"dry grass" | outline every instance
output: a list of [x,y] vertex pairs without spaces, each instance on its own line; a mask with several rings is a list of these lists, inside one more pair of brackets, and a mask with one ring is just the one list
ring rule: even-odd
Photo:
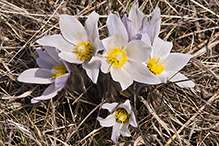
[[[96,119],[99,114],[103,117],[107,115],[106,110],[100,110],[100,106],[105,102],[122,102],[128,98],[132,101],[133,108],[136,112],[139,128],[130,128],[132,138],[124,138],[120,137],[120,144],[123,145],[129,144],[134,145],[172,145],[219,145],[219,75],[219,4],[219,0],[177,0],[173,1],[165,0],[151,0],[139,1],[140,9],[146,14],[150,14],[157,5],[161,8],[162,20],[162,25],[160,36],[165,40],[172,41],[174,45],[172,52],[189,53],[196,56],[180,71],[196,83],[195,88],[190,88],[182,89],[173,84],[150,86],[140,85],[136,83],[131,87],[132,92],[127,91],[121,94],[117,89],[117,84],[113,84],[105,75],[101,74],[97,85],[92,84],[87,78],[85,73],[79,65],[72,65],[74,71],[72,74],[72,80],[69,81],[70,85],[60,92],[58,96],[49,101],[42,101],[36,104],[31,104],[30,99],[41,94],[47,85],[25,84],[18,82],[16,79],[20,73],[29,68],[37,67],[35,60],[37,56],[35,49],[38,45],[35,41],[46,34],[50,35],[60,33],[58,23],[59,19],[59,15],[64,13],[74,15],[83,23],[87,16],[95,9],[101,16],[99,21],[100,37],[102,38],[107,37],[106,18],[109,13],[115,11],[119,12],[121,16],[129,11],[131,6],[138,1],[124,0],[105,1],[93,0],[75,0],[71,1],[67,0],[13,0],[0,0],[0,91],[1,95],[0,106],[0,145],[86,145],[90,146],[95,145],[114,145],[110,139],[112,128],[102,128]],[[19,128],[18,123],[25,127]]]

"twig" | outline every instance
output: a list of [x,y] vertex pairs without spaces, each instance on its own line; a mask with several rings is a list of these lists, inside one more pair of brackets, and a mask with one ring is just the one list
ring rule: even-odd
[[196,64],[204,69],[206,69],[219,83],[219,76],[215,74],[212,70],[205,66],[202,62],[195,58],[190,59],[196,63]]
[[189,0],[194,3],[195,3],[195,4],[209,12],[219,18],[219,14],[218,16],[216,13],[209,9],[205,7],[197,2],[193,0]]
[[62,0],[62,1],[51,16],[50,18],[49,16],[49,18],[46,22],[33,36],[24,44],[22,48],[17,51],[17,52],[11,59],[8,63],[9,64],[15,57],[19,52],[23,50],[30,41],[43,29],[50,20],[60,7],[64,1],[65,0]]
[[[194,120],[197,115],[199,115],[199,113],[203,111],[203,110],[206,106],[207,104],[203,105],[198,111],[199,112],[197,112],[183,125],[177,132],[178,134],[187,126]],[[215,96],[213,96],[207,101],[210,105],[212,102],[213,101],[217,98],[218,98],[219,93],[219,89],[214,95]],[[172,141],[173,140],[176,138],[176,134],[174,134],[167,142],[164,146],[168,146]]]
[[102,102],[91,111],[83,120],[77,127],[68,137],[65,142],[67,143],[73,135],[80,127],[92,113],[100,106],[105,102],[105,100]]

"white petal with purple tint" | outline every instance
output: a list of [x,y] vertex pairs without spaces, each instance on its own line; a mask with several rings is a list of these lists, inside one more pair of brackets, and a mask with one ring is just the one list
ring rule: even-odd
[[[60,16],[59,23],[62,34],[66,40],[75,45],[80,41],[85,41],[87,42],[88,40],[87,33],[86,31],[80,22],[74,17],[69,15],[63,14],[61,15]],[[89,27],[88,25],[87,27]]]
[[20,82],[28,83],[43,84],[49,84],[53,82],[51,79],[51,71],[50,69],[40,68],[34,68],[26,70],[25,71],[21,73],[17,79]]
[[56,96],[59,90],[60,91],[64,86],[65,85],[60,86],[56,86],[54,82],[53,84],[52,84],[48,87],[47,88],[43,93],[41,96],[33,98],[32,100],[31,98],[31,103],[36,103],[42,100],[47,100],[52,98]]

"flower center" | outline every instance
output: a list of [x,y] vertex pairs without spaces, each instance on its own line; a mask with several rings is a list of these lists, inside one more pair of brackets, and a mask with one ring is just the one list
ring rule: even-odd
[[117,122],[122,123],[128,122],[128,121],[130,117],[130,116],[125,109],[121,108],[117,109],[115,113],[115,117]]
[[51,76],[52,76],[51,79],[55,80],[56,78],[63,75],[68,72],[68,71],[65,66],[60,64],[57,64],[52,68],[51,73],[52,73]]
[[77,45],[74,50],[74,52],[79,59],[83,60],[90,59],[92,55],[93,51],[93,47],[91,43],[83,41],[81,42],[80,40],[78,44],[77,42]]
[[109,52],[108,53],[109,57],[108,55],[108,61],[111,65],[112,64],[113,67],[117,67],[119,68],[123,66],[127,61],[128,60],[127,53],[126,51],[121,48],[123,47],[117,47],[119,48],[114,48]]
[[151,72],[152,72],[156,75],[158,75],[162,73],[165,68],[165,65],[163,61],[162,62],[158,56],[158,58],[154,57],[150,59],[149,59],[147,63],[147,66]]

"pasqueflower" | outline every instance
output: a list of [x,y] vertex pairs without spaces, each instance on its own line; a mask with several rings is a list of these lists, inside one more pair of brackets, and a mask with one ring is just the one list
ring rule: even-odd
[[36,103],[40,101],[41,100],[46,100],[52,98],[57,95],[57,92],[61,90],[65,85],[69,77],[70,73],[70,67],[68,63],[64,61],[61,60],[58,56],[58,50],[53,48],[53,47],[44,46],[43,48],[47,51],[46,52],[42,51],[42,47],[37,48],[36,50],[39,56],[36,60],[37,63],[40,68],[36,68],[28,69],[21,73],[17,79],[18,81],[27,83],[44,84],[51,84],[43,93],[41,96],[33,98],[31,101],[32,103]]
[[[148,19],[144,15],[138,8],[138,5],[134,5],[136,6],[132,7],[129,13],[129,17],[124,16],[123,18],[123,22],[126,27],[130,41],[134,39],[136,40],[140,40],[147,44],[149,47],[150,45],[152,49],[149,60],[146,63],[146,65],[151,72],[153,74],[157,76],[160,80],[157,84],[161,83],[160,82],[160,81],[166,83],[167,81],[168,80],[173,82],[183,80],[189,80],[182,74],[177,72],[179,71],[185,66],[192,57],[193,56],[188,54],[174,53],[170,53],[170,52],[172,48],[172,42],[164,41],[158,37],[160,30],[161,24],[160,9],[158,8],[154,8],[156,9],[152,12],[152,16],[150,22],[148,22]],[[183,81],[185,82],[181,82],[175,83],[181,87],[193,87],[194,83],[191,81]]]
[[134,6],[130,10],[128,18],[125,14],[124,17],[122,19],[125,26],[128,32],[129,40],[130,41],[135,39],[140,40],[141,40],[146,43],[150,46],[153,44],[155,38],[158,37],[160,31],[161,19],[160,14],[160,10],[158,7],[152,12],[152,16],[150,21],[149,23],[147,18],[142,11],[138,9],[138,4]]
[[141,63],[147,61],[151,50],[152,49],[143,42],[139,40],[135,40],[128,42],[128,37],[126,29],[121,20],[116,14],[110,14],[108,17],[107,22],[107,26],[109,31],[110,37],[106,38],[102,40],[103,44],[106,49],[106,52],[100,58],[100,59],[102,63],[101,67],[101,71],[104,73],[108,73],[110,72],[112,79],[119,82],[122,88],[123,91],[133,83],[133,80],[139,82],[143,83],[152,84],[156,83],[160,81],[158,78],[153,78],[156,77],[153,73],[152,75],[149,70]]
[[[151,53],[150,58],[146,63],[146,65],[151,72],[151,74],[155,74],[161,81],[165,83],[168,81],[174,82],[177,81],[188,80],[188,78],[183,75],[184,74],[178,73],[188,62],[193,56],[188,54],[176,53],[170,53],[170,52],[172,48],[172,42],[170,46],[170,44],[157,37],[155,39],[153,44]],[[191,81],[184,81],[182,82],[177,82],[176,84],[181,87],[193,87],[196,85]]]
[[[156,7],[152,13],[151,19],[149,23],[147,17],[144,17],[142,21],[142,25],[140,29],[138,30],[137,34],[138,35],[136,36],[141,35],[141,40],[148,44],[152,46],[155,39],[159,37],[158,36],[160,32],[161,22],[160,10],[157,6],[157,9]],[[164,43],[170,43],[166,41],[165,41]]]
[[68,62],[78,64],[82,64],[82,66],[85,70],[90,79],[95,83],[97,82],[99,72],[99,68],[101,63],[99,59],[98,52],[98,51],[102,49],[102,44],[100,40],[99,39],[98,24],[98,20],[99,16],[96,12],[92,12],[88,17],[85,23],[86,27],[85,29],[80,22],[74,17],[69,15],[60,15],[59,24],[62,35],[55,35],[44,37],[36,41],[40,44],[44,46],[52,46],[58,48],[61,52],[59,55],[62,59],[67,61]]
[[108,103],[106,103],[102,105],[102,109],[107,109],[111,114],[104,119],[100,117],[97,118],[97,119],[100,123],[101,126],[106,127],[113,127],[111,138],[113,142],[118,143],[118,138],[120,135],[130,137],[131,135],[128,127],[130,123],[133,127],[137,127],[138,126],[135,115],[131,108],[130,101],[128,100],[127,99],[124,103],[120,104],[119,104],[115,102],[110,104]]
[[122,21],[126,28],[128,33],[128,37],[129,41],[137,39],[138,40],[142,39],[141,38],[141,35],[137,35],[138,31],[142,26],[142,21],[145,16],[143,12],[138,9],[138,4],[134,5],[136,6],[133,6],[129,12],[129,16],[128,17],[125,15],[123,16]]

